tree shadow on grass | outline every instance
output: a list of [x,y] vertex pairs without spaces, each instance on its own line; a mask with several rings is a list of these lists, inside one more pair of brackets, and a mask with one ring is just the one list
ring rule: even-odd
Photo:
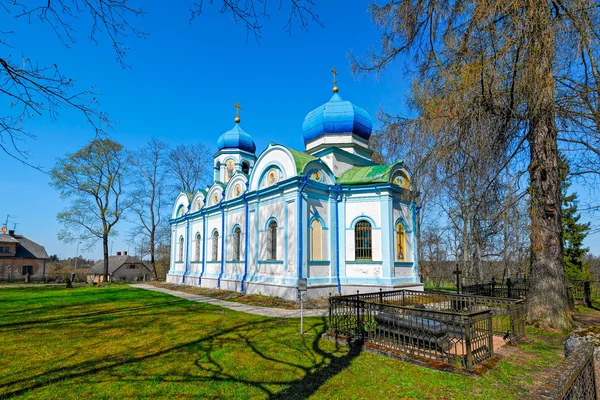
[[[19,395],[65,381],[86,377],[95,385],[105,380],[123,382],[157,381],[170,383],[183,382],[195,384],[205,383],[208,391],[214,383],[231,383],[233,388],[241,385],[258,390],[271,399],[283,399],[306,398],[317,392],[328,380],[345,370],[360,353],[360,347],[352,347],[348,350],[342,350],[337,344],[322,346],[321,337],[327,330],[327,318],[311,319],[309,334],[302,336],[292,332],[291,321],[273,318],[260,318],[247,316],[255,320],[226,328],[217,329],[222,320],[210,322],[216,329],[194,340],[190,340],[159,350],[148,352],[149,345],[145,344],[116,353],[97,356],[84,361],[49,369],[39,374],[22,373],[9,382],[2,382],[1,398]],[[107,311],[100,311],[39,321],[25,321],[10,328],[26,328],[26,324],[30,325],[55,323],[61,325],[77,322],[86,323],[105,317],[117,319],[118,323],[109,326],[95,325],[87,329],[86,335],[102,338],[107,342],[114,339],[103,333],[104,329],[135,325],[137,332],[141,327],[158,322],[169,324],[174,321],[162,319],[162,315],[171,315],[175,312],[188,311],[196,315],[202,313],[226,313],[219,307],[198,304],[179,299],[162,303],[118,308]],[[166,374],[154,373],[145,362],[165,362],[161,358],[180,351],[187,353],[198,353],[202,356],[193,363],[200,374],[188,374],[185,361],[178,366],[184,372],[179,376],[173,372]],[[253,353],[259,358],[250,358],[248,366],[238,365],[230,360]],[[133,373],[118,368],[129,366],[141,369],[142,373]],[[68,358],[51,360],[55,365],[68,362]],[[237,319],[238,313],[227,311],[227,318]],[[168,325],[163,332],[167,336],[171,331]],[[131,319],[143,315],[143,321]],[[132,353],[141,351],[146,353],[136,356]],[[227,353],[228,360],[222,360],[223,353]],[[187,332],[190,326],[183,322]],[[172,309],[173,304],[180,309]],[[282,375],[276,371],[285,371]],[[174,359],[179,360],[179,354]]]

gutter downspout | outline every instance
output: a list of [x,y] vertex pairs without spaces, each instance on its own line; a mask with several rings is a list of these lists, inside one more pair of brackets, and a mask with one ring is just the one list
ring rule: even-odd
[[[307,184],[307,177],[305,174],[302,178],[302,185],[298,193],[298,254],[298,278],[302,278],[303,253],[303,242],[302,229],[303,225],[302,208],[302,193],[304,189]],[[300,296],[299,290],[297,295]]]
[[336,270],[337,282],[338,294],[341,294],[340,264],[340,248],[339,244],[340,240],[339,229],[339,205],[341,197],[341,184],[336,185],[335,198],[335,224],[336,250],[335,248],[336,254]]
[[245,210],[245,241],[244,264],[244,274],[241,280],[241,285],[240,289],[241,293],[245,294],[245,288],[244,284],[247,277],[248,268],[249,248],[249,207],[248,200],[246,196],[248,189],[248,183],[246,183],[246,189],[243,194],[242,197],[245,202],[246,207]]
[[221,232],[222,232],[221,236],[222,240],[221,247],[221,269],[220,273],[218,277],[217,288],[221,289],[220,288],[220,281],[224,272],[225,260],[225,247],[224,249],[225,241],[225,221],[224,214],[225,216],[223,203],[224,201],[224,193],[222,190],[221,195],[221,199],[220,203],[222,223],[221,228]]
[[206,256],[205,258],[206,238],[206,213],[205,215],[206,198],[202,207],[200,210],[201,213],[203,218],[203,224],[202,245],[202,267],[201,272],[198,279],[198,286],[201,286],[201,281],[205,271],[205,264]]

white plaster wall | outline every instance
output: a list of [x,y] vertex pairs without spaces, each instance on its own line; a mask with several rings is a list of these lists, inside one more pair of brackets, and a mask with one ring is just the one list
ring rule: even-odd
[[351,264],[346,264],[346,276],[349,277],[367,278],[376,277],[382,277],[382,264],[368,263],[363,264],[355,263]]
[[240,259],[242,262],[245,258],[245,237],[247,233],[245,230],[245,207],[230,211],[227,214],[227,218],[226,227],[227,233],[226,248],[225,261],[232,261],[234,253],[234,227],[238,224],[241,230],[240,245]]
[[[329,226],[330,222],[329,209],[329,201],[326,199],[319,199],[311,198],[309,194],[308,203],[308,210],[309,216],[308,221],[310,221],[314,215],[318,214],[324,222],[322,234],[322,260],[330,260],[330,244],[329,239],[330,235],[330,231],[333,227]],[[311,224],[309,223],[307,227],[308,233],[310,236],[311,228]],[[308,253],[310,261],[311,249],[309,249]],[[311,240],[308,241],[310,247]]]
[[231,262],[226,262],[225,267],[225,274],[227,274],[231,275],[236,274],[243,275],[244,271],[244,263],[243,261],[237,262],[233,262],[229,261]]
[[[395,229],[395,223],[398,219],[398,218],[402,217],[405,223],[406,234],[406,238],[405,243],[407,256],[406,257],[406,262],[414,262],[414,245],[413,241],[414,239],[413,235],[415,234],[413,227],[413,219],[411,215],[411,211],[409,206],[396,202],[394,202],[394,208],[393,212],[394,214],[392,222],[393,229]],[[394,233],[394,260],[396,260],[397,237]]]
[[[382,262],[382,252],[381,233],[381,229],[377,228],[372,230],[372,261]],[[354,229],[350,230],[346,230],[346,261],[355,261],[355,240]]]
[[369,217],[375,224],[377,228],[381,227],[381,206],[379,197],[371,198],[364,196],[353,195],[348,197],[348,201],[345,201],[345,210],[346,218],[345,225],[348,229],[353,220],[358,217],[363,215]]
[[250,179],[250,191],[256,190],[259,186],[259,181],[264,171],[274,165],[280,168],[282,175],[280,181],[297,175],[295,163],[287,150],[280,146],[272,146],[267,149],[260,157],[255,166]]
[[207,217],[206,245],[206,249],[207,261],[213,261],[212,254],[213,244],[213,240],[214,240],[212,236],[215,229],[219,232],[219,236],[218,240],[219,242],[218,246],[217,261],[221,261],[221,250],[223,234],[221,224],[221,214],[219,213],[215,215]]
[[202,260],[202,241],[200,244],[199,251],[197,254],[196,236],[198,232],[201,236],[203,242],[205,238],[204,238],[202,218],[197,219],[192,221],[190,227],[191,239],[191,250],[192,248],[190,260],[193,262],[200,261]]
[[[379,198],[373,199],[364,198],[365,201],[345,202],[345,211],[346,243],[346,261],[355,261],[355,255],[354,228],[352,225],[353,221],[359,217],[368,217],[374,222],[375,226],[372,226],[372,261],[382,261],[381,222],[381,206]],[[360,199],[358,196],[352,199]]]
[[284,212],[285,200],[279,196],[274,201],[270,201],[266,204],[261,203],[259,207],[259,220],[258,224],[259,232],[259,260],[267,260],[267,239],[268,235],[267,228],[267,221],[274,217],[277,221],[278,225],[277,230],[277,260],[283,260],[284,254]]

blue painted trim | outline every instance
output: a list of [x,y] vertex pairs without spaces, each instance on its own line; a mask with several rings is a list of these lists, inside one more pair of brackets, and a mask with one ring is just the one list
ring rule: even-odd
[[409,262],[403,261],[405,262],[394,262],[394,267],[402,267],[407,268],[405,267],[411,268],[415,265],[414,264],[413,262]]
[[411,233],[414,231],[412,230],[408,230],[408,225],[405,219],[401,216],[399,217],[398,217],[394,223],[393,229],[395,233],[397,230],[396,228],[399,222],[403,222],[402,223],[404,227],[405,233]]
[[186,283],[185,282],[185,277],[188,273],[190,269],[190,252],[191,248],[190,231],[190,219],[186,220],[186,230],[185,237],[186,235],[185,252],[184,256],[185,264],[185,270],[184,274],[182,278],[182,284]]
[[282,264],[285,262],[282,260],[258,260],[258,264]]
[[248,270],[249,248],[249,207],[248,200],[246,196],[248,188],[248,183],[246,180],[246,189],[242,195],[242,197],[245,203],[245,241],[244,264],[244,273],[240,281],[240,289],[241,293],[245,293],[245,286],[244,284],[247,277]]
[[268,228],[271,221],[275,221],[277,225],[277,229],[281,228],[281,226],[279,222],[275,216],[272,216],[268,218],[265,224],[265,226],[263,232],[268,231]]
[[373,219],[363,213],[359,216],[355,217],[351,222],[349,228],[346,228],[346,230],[350,229],[351,230],[355,229],[355,225],[358,221],[362,220],[366,220],[371,224],[371,228],[374,229],[378,229],[381,227],[377,227]]
[[311,260],[307,261],[308,265],[330,265],[330,261],[309,261]]
[[[278,183],[287,179],[287,177],[284,173],[285,169],[282,164],[277,161],[270,161],[264,168],[259,177],[257,184],[257,191],[260,191],[261,186],[264,179],[267,173],[274,169],[278,170],[279,174],[277,183],[273,186],[277,186]],[[268,181],[265,189],[272,186],[268,186]]]
[[341,185],[337,185],[335,195],[335,216],[336,246],[335,250],[336,252],[336,269],[337,285],[338,293],[341,294],[340,268],[340,257],[339,234],[340,233],[339,226],[339,210],[341,190]]
[[324,220],[317,211],[310,219],[308,223],[308,227],[311,228],[314,220],[318,220],[320,222],[322,230],[328,230],[328,228]]
[[[303,275],[302,271],[303,269],[303,243],[302,228],[304,224],[302,216],[302,212],[303,200],[302,193],[307,183],[307,177],[305,174],[302,178],[302,185],[298,193],[297,203],[298,210],[297,214],[298,216],[297,220],[298,232],[298,273],[297,277],[302,279]],[[299,296],[299,290],[298,293]]]
[[356,265],[354,264],[375,265],[382,265],[383,263],[383,261],[374,261],[367,259],[363,260],[354,260],[350,261],[348,260],[347,259],[346,264],[351,264]]
[[202,228],[203,232],[202,255],[202,270],[200,276],[198,280],[198,285],[201,286],[201,280],[205,273],[206,263],[206,252],[207,232],[206,219],[206,215],[205,210],[206,202],[205,200],[203,206],[201,210],[203,219],[203,224]]
[[[418,261],[417,243],[416,234],[412,234],[413,244],[412,252],[413,258],[413,275],[416,280],[419,276]],[[417,226],[416,207],[416,203],[412,201],[411,206],[411,211],[413,223],[413,229],[416,233]]]
[[221,200],[219,204],[221,209],[221,232],[223,232],[222,236],[221,251],[221,270],[217,282],[217,288],[220,288],[220,281],[222,276],[224,272],[225,262],[224,264],[225,258],[225,221],[225,209],[223,205],[224,196],[224,192],[222,190],[221,195]]
[[241,227],[239,223],[235,223],[231,230],[229,231],[231,232],[230,235],[231,236],[235,234],[235,229],[239,227],[241,231]]

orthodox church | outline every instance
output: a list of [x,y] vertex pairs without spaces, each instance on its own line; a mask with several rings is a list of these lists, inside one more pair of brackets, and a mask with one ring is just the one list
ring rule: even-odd
[[281,144],[270,143],[266,150],[257,155],[254,140],[241,128],[238,103],[234,127],[220,136],[217,141],[218,150],[214,156],[214,181],[211,187],[192,193],[180,193],[174,205],[171,222],[171,263],[166,282],[277,296],[289,299],[298,299],[298,278],[307,278],[308,286],[307,297],[317,297],[337,293],[343,294],[403,288],[423,289],[419,279],[415,232],[416,224],[416,193],[412,190],[409,172],[402,162],[381,166],[371,160],[372,152],[368,146],[373,121],[366,111],[340,97],[334,78],[333,96],[330,100],[307,114],[303,123],[304,151],[298,151]]

